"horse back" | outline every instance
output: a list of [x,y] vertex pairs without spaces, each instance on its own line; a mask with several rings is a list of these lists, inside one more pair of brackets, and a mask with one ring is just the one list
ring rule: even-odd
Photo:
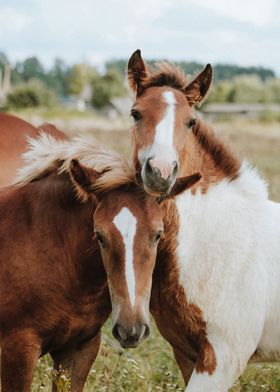
[[15,178],[17,169],[23,165],[23,160],[21,155],[25,152],[28,147],[27,137],[34,138],[38,137],[41,131],[48,133],[57,139],[61,139],[63,140],[67,138],[65,134],[57,129],[54,125],[49,124],[45,124],[37,128],[25,121],[9,114],[1,113],[0,116],[0,165],[1,169],[0,174],[0,186],[4,186],[10,184]]

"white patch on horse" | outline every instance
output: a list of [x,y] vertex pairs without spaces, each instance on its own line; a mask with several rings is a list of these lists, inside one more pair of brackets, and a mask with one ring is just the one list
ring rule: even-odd
[[120,233],[122,237],[125,249],[125,273],[127,285],[131,306],[133,307],[135,303],[135,276],[133,262],[133,256],[134,238],[136,233],[137,221],[135,217],[128,208],[124,207],[115,217],[113,221],[114,225]]
[[162,93],[162,97],[164,101],[167,105],[165,112],[162,119],[156,126],[155,131],[155,135],[153,143],[149,148],[144,150],[140,150],[138,155],[139,161],[143,164],[145,160],[149,157],[155,157],[155,159],[162,159],[165,161],[170,161],[171,165],[172,163],[177,160],[177,155],[175,150],[173,141],[174,135],[175,114],[176,106],[176,99],[172,91],[166,91]]
[[280,274],[280,204],[268,200],[266,185],[254,170],[243,163],[239,177],[230,182],[226,179],[210,187],[207,193],[196,192],[196,194],[187,191],[178,196],[175,201],[179,217],[179,223],[176,254],[178,262],[179,280],[189,301],[199,307],[207,324],[207,337],[215,353],[217,366],[212,376],[206,373],[200,374],[194,371],[187,387],[186,392],[208,391],[222,392],[227,391],[245,368],[252,354],[257,350],[273,361],[280,353],[280,292],[279,288]]
[[173,148],[173,136],[174,132],[175,112],[175,108],[176,100],[173,91],[167,91],[162,94],[163,99],[167,103],[167,107],[164,115],[162,119],[156,127],[155,137],[154,144],[159,145],[165,145],[166,147]]

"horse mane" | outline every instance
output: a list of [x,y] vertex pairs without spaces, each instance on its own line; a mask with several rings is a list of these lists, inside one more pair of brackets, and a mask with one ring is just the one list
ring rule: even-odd
[[239,176],[241,167],[241,161],[222,140],[218,138],[210,127],[206,125],[206,123],[199,119],[193,128],[192,132],[197,142],[204,152],[209,155],[212,159],[215,167],[219,169],[223,172],[224,176],[230,180],[234,180]]
[[168,86],[175,89],[179,90],[183,93],[190,81],[184,71],[179,67],[177,65],[168,63],[163,61],[164,62],[156,63],[156,67],[147,66],[147,76],[143,79],[142,84],[144,89],[151,87],[160,86]]
[[41,131],[38,138],[28,138],[29,148],[22,156],[26,165],[18,170],[16,179],[13,185],[20,187],[44,177],[53,172],[56,171],[60,174],[65,172],[70,174],[70,164],[72,159],[76,159],[84,166],[94,169],[102,174],[96,181],[92,188],[99,194],[124,185],[135,183],[135,175],[133,167],[128,160],[116,152],[102,147],[91,137],[75,137],[71,140],[58,140],[51,136]]

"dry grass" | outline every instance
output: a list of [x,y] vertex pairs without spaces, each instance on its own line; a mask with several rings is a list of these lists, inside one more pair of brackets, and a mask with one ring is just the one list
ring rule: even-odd
[[239,152],[242,157],[246,157],[249,161],[249,162],[257,167],[262,175],[267,181],[269,185],[270,195],[271,198],[276,201],[280,201],[280,123],[270,124],[266,124],[243,122],[234,122],[232,123],[222,123],[214,124],[214,127],[219,133],[228,138],[232,146]]
[[[183,381],[175,362],[170,348],[166,342],[162,339],[154,326],[152,328],[151,337],[137,349],[123,351],[111,336],[110,323],[108,322],[104,328],[103,333],[102,345],[97,359],[90,373],[85,391],[90,392],[94,391],[103,392],[120,392],[129,391],[138,392],[161,391],[183,391]],[[271,198],[280,202],[280,123],[270,124],[251,123],[239,121],[229,123],[220,123],[214,124],[214,128],[221,134],[228,138],[233,146],[242,156],[246,156],[252,164],[257,166],[262,174],[269,183]],[[280,391],[280,367],[277,363],[267,365],[250,365],[246,372],[236,384],[231,392],[273,392]],[[128,155],[130,150],[130,138],[128,134],[128,126],[126,122],[121,130],[117,130],[118,127],[114,127],[114,131],[110,132],[107,127],[105,131],[95,124],[96,128],[91,130],[87,127],[82,131],[92,133],[102,142]],[[43,357],[37,367],[32,391],[51,391],[51,381],[52,375],[50,357]],[[68,391],[67,375],[63,374],[61,379],[58,374],[54,374],[55,378],[60,380],[60,391]],[[69,124],[64,122],[58,124],[67,131]],[[94,128],[94,120],[91,127]],[[73,134],[73,128],[70,127]]]

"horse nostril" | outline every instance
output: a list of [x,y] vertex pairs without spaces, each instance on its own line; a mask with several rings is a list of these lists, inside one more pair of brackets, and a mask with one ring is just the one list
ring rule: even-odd
[[177,161],[173,161],[173,171],[172,175],[175,177],[177,176],[179,168],[178,169],[178,165]]
[[148,325],[146,324],[144,324],[144,329],[143,338],[147,338],[150,334],[150,329]]
[[144,324],[138,327],[138,338],[139,342],[144,339],[145,339],[149,336],[150,332],[150,329],[148,325],[146,324]]
[[113,328],[112,331],[113,336],[118,340],[120,341],[121,340],[125,340],[127,336],[126,335],[123,329],[120,325],[121,324],[116,323]]
[[118,340],[120,337],[118,329],[118,326],[120,325],[116,324],[115,324],[112,329],[112,333],[114,337]]
[[149,175],[153,175],[160,178],[161,176],[161,172],[159,168],[158,167],[154,167],[151,163],[151,162],[154,158],[155,157],[151,157],[147,159],[146,166],[146,174]]
[[148,158],[146,162],[146,172],[152,174],[154,173],[154,169],[150,161],[154,158]]

